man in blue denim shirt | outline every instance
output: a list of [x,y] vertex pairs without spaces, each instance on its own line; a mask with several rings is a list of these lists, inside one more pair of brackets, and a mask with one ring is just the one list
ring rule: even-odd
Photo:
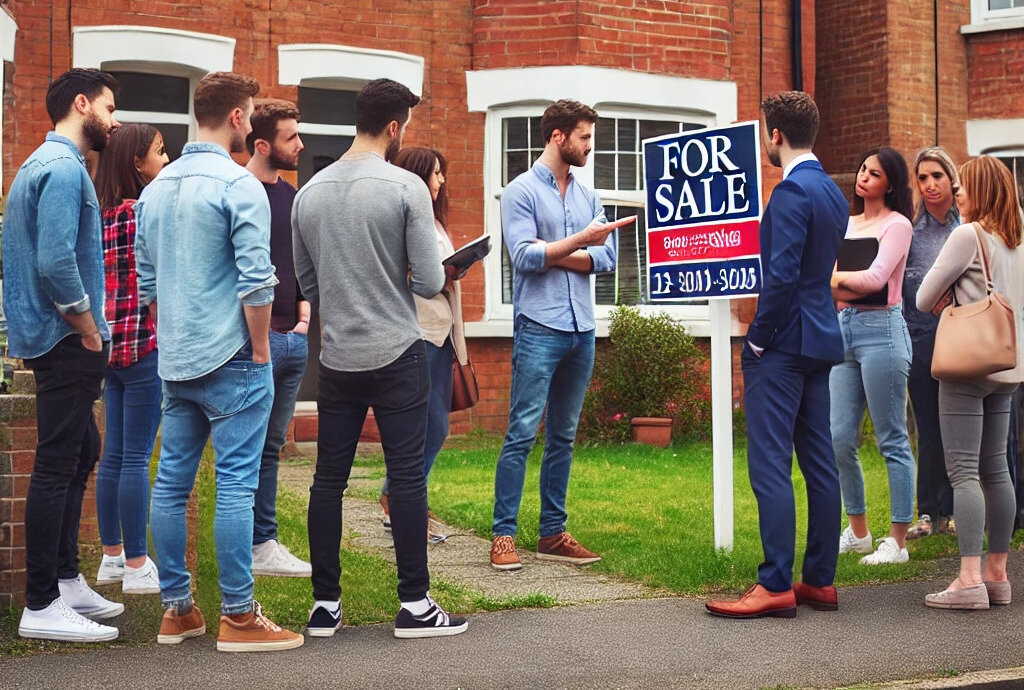
[[140,303],[150,305],[160,346],[159,374],[165,383],[161,456],[152,495],[151,530],[159,560],[161,596],[166,609],[157,642],[172,644],[205,633],[205,621],[191,599],[189,574],[185,562],[186,534],[185,508],[207,439],[212,436],[217,478],[214,534],[222,599],[218,651],[268,651],[301,646],[303,637],[269,622],[253,599],[252,550],[254,496],[273,395],[268,332],[276,279],[269,252],[270,208],[260,181],[230,158],[229,152],[243,152],[259,83],[254,79],[229,73],[212,73],[197,82],[193,108],[198,124],[198,141],[186,144],[180,158],[163,169],[145,189],[137,205],[138,223],[136,250]]
[[47,90],[46,107],[55,129],[21,167],[9,191],[3,237],[4,307],[9,323],[9,355],[23,358],[35,377],[38,433],[36,454],[25,507],[26,557],[26,605],[18,630],[22,637],[91,642],[116,639],[118,628],[100,625],[82,616],[103,619],[122,613],[123,605],[108,601],[90,589],[78,569],[78,531],[83,495],[88,477],[99,458],[100,440],[92,409],[105,375],[109,329],[104,317],[105,294],[100,214],[96,194],[85,167],[84,153],[103,149],[118,123],[113,116],[118,82],[112,75],[96,70],[74,69],[58,77]]
[[565,504],[575,433],[594,362],[594,320],[590,273],[614,270],[616,258],[615,240],[610,232],[624,223],[605,223],[603,207],[597,193],[581,186],[568,168],[583,166],[591,150],[596,111],[575,101],[561,100],[547,108],[540,122],[546,148],[532,169],[515,178],[506,188],[501,199],[502,228],[514,269],[513,303],[515,312],[510,413],[507,435],[497,463],[491,565],[500,570],[514,570],[522,566],[513,543],[525,477],[526,460],[547,405],[545,448],[540,479],[541,507],[538,557],[584,565],[601,559],[580,545],[566,530]]

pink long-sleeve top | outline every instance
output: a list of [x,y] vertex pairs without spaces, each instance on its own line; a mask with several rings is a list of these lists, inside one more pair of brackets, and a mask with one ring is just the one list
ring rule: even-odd
[[909,220],[899,212],[891,211],[873,223],[857,229],[851,217],[845,238],[877,238],[879,242],[878,254],[869,268],[851,273],[849,277],[843,281],[843,286],[865,295],[881,291],[884,285],[888,285],[888,305],[868,306],[851,304],[847,302],[837,301],[837,308],[880,309],[899,305],[902,300],[902,285],[908,253],[913,235],[913,229]]

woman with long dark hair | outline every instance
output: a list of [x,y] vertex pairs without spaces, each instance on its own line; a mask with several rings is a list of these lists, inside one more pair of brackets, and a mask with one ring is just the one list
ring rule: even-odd
[[[869,151],[860,163],[856,177],[855,198],[845,240],[862,239],[877,241],[877,253],[867,269],[834,272],[832,283],[845,350],[845,360],[833,368],[830,378],[832,436],[843,500],[849,523],[840,537],[839,551],[866,553],[860,562],[866,565],[906,562],[909,558],[904,539],[914,514],[915,464],[906,423],[907,384],[911,361],[911,342],[902,309],[902,283],[913,232],[910,219],[913,211],[908,169],[902,155],[890,146]],[[890,533],[875,547],[867,522],[864,480],[858,452],[865,405],[873,422],[877,446],[887,465],[890,494]]]
[[[419,325],[423,333],[426,348],[431,390],[428,405],[426,435],[424,453],[424,473],[428,477],[433,464],[448,434],[452,398],[454,358],[464,365],[468,361],[461,307],[461,288],[448,271],[449,278],[442,292],[433,298],[427,299],[414,295]],[[454,254],[454,247],[446,228],[448,220],[447,161],[439,151],[422,147],[405,147],[399,152],[393,163],[419,176],[427,186],[432,197],[439,254],[443,258]],[[443,541],[447,536],[441,523],[428,510],[428,537],[433,541]],[[385,527],[388,523],[388,486],[385,480],[380,500],[385,512]]]
[[[1021,211],[1010,172],[997,158],[982,156],[965,163],[960,170],[960,187],[956,198],[964,223],[952,232],[917,292],[917,307],[923,311],[934,310],[949,289],[959,305],[982,301],[989,292],[983,262],[987,261],[992,287],[1009,301],[1015,315],[1017,367],[973,379],[939,381],[940,426],[948,476],[953,489],[953,504],[961,561],[959,576],[944,591],[926,595],[926,605],[936,608],[963,609],[988,609],[991,604],[1010,604],[1011,588],[1005,570],[1017,507],[1006,458],[1011,396],[1024,377],[1024,345],[1022,338],[1024,298],[1024,258]],[[989,554],[983,570],[981,563],[986,530]]]
[[156,328],[147,307],[139,305],[134,247],[136,232],[136,218],[134,205],[143,187],[151,181],[168,161],[161,133],[149,124],[125,124],[113,134],[99,160],[95,182],[102,213],[104,259],[106,278],[106,318],[110,325],[112,340],[105,392],[106,430],[104,453],[97,472],[96,488],[97,516],[104,555],[97,575],[97,584],[122,583],[123,593],[147,594],[160,592],[157,567],[148,556],[147,533],[149,498],[149,466],[161,413],[161,381],[157,373]]

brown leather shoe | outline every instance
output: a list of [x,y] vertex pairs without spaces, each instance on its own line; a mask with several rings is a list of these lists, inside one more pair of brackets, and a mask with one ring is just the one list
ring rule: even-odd
[[816,610],[831,611],[838,610],[838,602],[837,591],[834,586],[818,587],[813,587],[802,582],[798,582],[793,584],[793,591],[798,604],[805,604]]
[[193,605],[187,613],[180,614],[171,609],[166,610],[162,619],[157,640],[159,644],[178,644],[187,638],[203,636],[206,631],[206,625],[202,613],[197,606]]
[[281,628],[268,619],[263,613],[260,605],[255,601],[253,611],[243,614],[221,615],[217,645],[218,651],[232,652],[273,651],[290,649],[302,646],[305,638],[301,635]]
[[499,536],[494,538],[490,555],[490,559],[492,567],[499,570],[517,570],[521,568],[522,564],[518,556],[513,537],[509,536]]
[[562,533],[548,537],[538,539],[537,555],[538,559],[565,562],[581,565],[593,563],[602,560],[599,555],[586,549],[575,540],[569,532]]
[[796,599],[792,589],[781,592],[771,592],[758,583],[750,587],[737,601],[710,601],[706,603],[707,611],[713,615],[724,617],[746,619],[764,617],[773,617],[792,618],[796,616]]

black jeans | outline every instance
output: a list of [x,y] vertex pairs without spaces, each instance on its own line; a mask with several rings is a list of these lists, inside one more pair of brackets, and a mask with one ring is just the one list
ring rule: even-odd
[[429,388],[429,378],[424,342],[420,340],[406,350],[396,361],[380,369],[360,372],[342,372],[320,365],[317,392],[318,416],[318,456],[308,509],[308,532],[312,570],[313,595],[316,600],[336,600],[340,598],[340,549],[342,522],[342,496],[347,485],[358,441],[368,408],[372,407],[381,437],[389,486],[389,506],[398,572],[398,593],[400,601],[415,601],[425,597],[429,587],[427,556],[427,494],[423,463]]
[[912,336],[913,353],[908,382],[908,386],[917,433],[918,469],[917,500],[919,515],[926,514],[936,521],[941,517],[953,516],[953,494],[946,470],[944,453],[939,424],[938,397],[939,383],[931,375],[932,354],[934,347],[934,333],[925,335],[916,334]]
[[35,374],[38,440],[25,508],[26,548],[26,606],[33,610],[43,609],[59,597],[58,580],[78,577],[78,536],[83,496],[88,478],[99,459],[100,438],[93,414],[93,404],[99,397],[107,365],[108,351],[93,352],[83,347],[79,335],[65,337],[45,355],[24,361]]

